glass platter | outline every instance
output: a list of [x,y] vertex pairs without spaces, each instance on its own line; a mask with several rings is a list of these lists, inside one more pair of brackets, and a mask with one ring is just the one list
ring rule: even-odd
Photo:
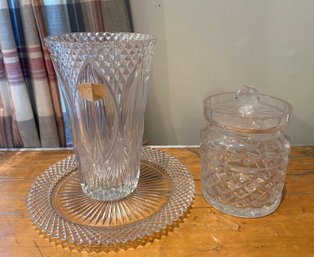
[[186,211],[194,198],[194,183],[192,175],[178,160],[160,151],[143,146],[141,154],[141,170],[138,188],[128,196],[122,199],[113,201],[99,201],[87,197],[82,193],[80,185],[77,164],[73,155],[51,166],[40,175],[33,183],[26,197],[26,205],[30,219],[39,230],[51,237],[71,244],[92,246],[120,244],[136,240],[160,231],[179,219]]

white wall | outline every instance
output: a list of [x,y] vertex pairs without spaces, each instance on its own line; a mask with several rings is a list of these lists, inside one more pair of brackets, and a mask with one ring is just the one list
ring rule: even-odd
[[256,86],[260,92],[282,98],[291,103],[294,109],[287,131],[293,144],[314,144],[314,0],[131,0],[131,6],[135,31],[152,34],[156,36],[158,40],[156,52],[154,59],[146,115],[146,134],[151,144],[199,144],[199,132],[204,123],[202,111],[202,101],[205,96],[219,92],[234,91],[245,84],[251,84]]

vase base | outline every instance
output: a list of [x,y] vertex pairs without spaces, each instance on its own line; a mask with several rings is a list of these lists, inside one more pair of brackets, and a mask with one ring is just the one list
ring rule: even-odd
[[138,175],[132,180],[127,183],[117,187],[105,188],[99,188],[95,189],[83,183],[81,183],[82,192],[87,196],[93,199],[101,201],[112,201],[121,199],[128,196],[129,195],[136,189],[138,183],[139,177],[139,173],[138,171]]

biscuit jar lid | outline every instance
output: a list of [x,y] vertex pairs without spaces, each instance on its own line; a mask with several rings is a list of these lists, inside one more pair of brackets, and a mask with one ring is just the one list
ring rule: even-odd
[[257,91],[255,87],[251,86],[244,86],[236,92],[218,94],[207,97],[204,101],[204,113],[205,119],[213,125],[237,132],[244,133],[269,133],[281,130],[286,124],[292,111],[292,106],[287,102],[278,98],[262,94]]

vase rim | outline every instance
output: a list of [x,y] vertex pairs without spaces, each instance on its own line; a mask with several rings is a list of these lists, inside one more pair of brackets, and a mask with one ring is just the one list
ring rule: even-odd
[[125,32],[76,32],[72,33],[63,33],[55,35],[48,36],[43,39],[46,45],[53,43],[58,43],[70,45],[90,45],[88,44],[96,45],[117,44],[134,43],[138,43],[146,45],[151,43],[155,44],[156,38],[152,35],[143,33]]

